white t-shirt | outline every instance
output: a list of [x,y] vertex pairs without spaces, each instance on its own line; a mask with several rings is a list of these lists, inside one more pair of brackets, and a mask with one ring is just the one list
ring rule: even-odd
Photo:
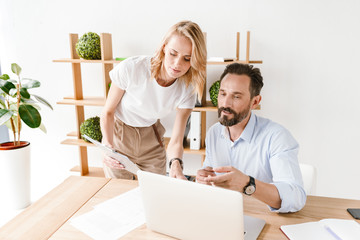
[[128,125],[136,127],[148,127],[155,123],[157,120],[166,116],[177,108],[191,109],[194,108],[196,101],[196,95],[191,84],[187,88],[183,81],[176,80],[171,86],[165,87],[160,86],[154,78],[151,78],[151,73],[150,69],[151,65],[151,57],[147,56],[138,56],[134,57],[130,57],[119,64],[109,73],[113,84],[125,91],[124,95],[116,109],[115,116]]

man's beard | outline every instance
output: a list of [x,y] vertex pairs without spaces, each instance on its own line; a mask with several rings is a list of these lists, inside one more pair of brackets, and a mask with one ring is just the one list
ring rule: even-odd
[[[226,108],[222,107],[218,108],[218,117],[219,121],[222,125],[230,127],[239,123],[247,117],[250,112],[250,104],[247,108],[241,112],[237,113],[232,109],[230,108]],[[225,116],[221,117],[221,112],[224,110],[233,114],[233,118],[230,118],[229,120],[228,116]]]

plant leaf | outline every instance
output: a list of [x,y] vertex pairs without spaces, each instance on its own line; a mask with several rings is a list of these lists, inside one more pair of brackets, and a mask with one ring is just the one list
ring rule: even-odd
[[21,87],[29,89],[34,88],[40,87],[41,83],[39,81],[27,78],[23,78],[21,81]]
[[42,122],[39,127],[40,129],[41,130],[45,133],[47,133],[47,130],[44,124]]
[[12,111],[11,111],[7,109],[0,109],[0,125],[2,125],[6,122],[11,118],[13,114]]
[[33,106],[35,108],[39,111],[41,110],[41,107],[36,103],[38,102],[36,102],[31,99],[30,99],[26,101],[25,101],[22,103],[20,104],[24,104]]
[[4,74],[0,76],[0,79],[6,80],[10,79],[9,75],[8,74]]
[[17,96],[17,89],[16,88],[12,88],[12,90],[11,88],[8,94],[9,95],[14,98]]
[[0,98],[0,103],[3,109],[7,109],[4,101]]
[[31,128],[36,128],[40,126],[41,122],[41,118],[40,114],[37,109],[30,105],[23,104],[25,105],[19,105],[19,113],[21,118],[24,122],[26,124]]
[[10,95],[9,92],[10,90],[14,88],[16,89],[16,86],[12,83],[9,81],[7,81],[0,79],[0,86],[1,90]]
[[21,68],[18,64],[14,63],[11,64],[11,69],[13,73],[14,73],[18,76],[19,76],[21,72]]
[[32,96],[33,96],[41,103],[47,106],[52,110],[53,110],[53,108],[50,103],[49,103],[44,99],[41,97],[37,95],[33,94]]
[[20,94],[23,98],[28,99],[30,99],[30,95],[26,88],[22,88],[24,87],[20,88]]
[[31,99],[26,99],[22,98],[21,101],[23,103],[33,105],[34,103],[38,103],[36,101],[30,98]]

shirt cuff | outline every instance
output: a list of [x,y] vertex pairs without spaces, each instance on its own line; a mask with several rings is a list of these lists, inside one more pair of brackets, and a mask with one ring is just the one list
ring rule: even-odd
[[281,206],[279,209],[273,208],[269,206],[269,209],[273,212],[285,213],[290,212],[295,212],[300,210],[304,207],[306,200],[306,194],[303,188],[300,187],[295,185],[283,182],[275,182],[277,183],[272,183],[277,187],[280,197],[281,201]]

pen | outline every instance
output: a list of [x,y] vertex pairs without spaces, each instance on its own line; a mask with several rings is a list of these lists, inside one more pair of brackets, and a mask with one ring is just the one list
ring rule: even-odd
[[326,225],[323,225],[326,230],[337,240],[342,240],[335,232],[331,230],[331,228]]

